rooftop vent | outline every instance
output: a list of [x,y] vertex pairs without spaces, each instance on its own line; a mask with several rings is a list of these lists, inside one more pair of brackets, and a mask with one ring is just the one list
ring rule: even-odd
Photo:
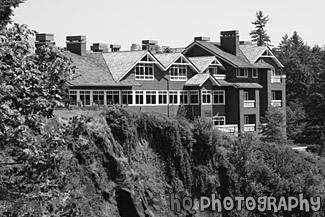
[[197,41],[210,41],[210,37],[198,36],[199,37],[195,37],[194,40]]
[[157,48],[156,48],[158,45],[158,41],[156,40],[142,40],[142,50],[147,50],[155,52]]
[[107,53],[109,51],[108,46],[108,44],[106,43],[92,43],[94,44],[90,47],[93,52],[100,52]]
[[138,44],[132,44],[131,47],[131,51],[137,51],[141,49],[141,46]]
[[55,42],[53,42],[54,38],[54,35],[53,34],[45,33],[38,33],[37,35],[36,33],[36,38],[35,47],[38,48],[44,45],[55,45]]
[[120,51],[121,47],[121,45],[115,44],[110,44],[111,52],[116,52]]

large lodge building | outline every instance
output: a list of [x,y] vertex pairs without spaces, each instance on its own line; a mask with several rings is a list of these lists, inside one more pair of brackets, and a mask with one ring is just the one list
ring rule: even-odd
[[[220,37],[220,43],[213,42],[207,37],[195,37],[195,41],[183,49],[166,48],[158,46],[157,41],[149,40],[143,40],[142,45],[132,44],[130,51],[120,51],[120,45],[111,45],[98,43],[91,45],[91,51],[86,51],[86,36],[68,36],[65,54],[72,60],[76,67],[77,76],[71,81],[70,94],[70,106],[84,107],[116,105],[139,111],[160,113],[170,116],[176,116],[178,112],[185,109],[187,116],[191,119],[197,116],[211,117],[217,128],[225,132],[256,132],[262,118],[269,106],[279,107],[285,113],[285,77],[279,69],[283,66],[267,46],[257,46],[249,42],[239,41],[239,31],[222,31]],[[51,42],[53,35],[47,34],[37,34],[36,39],[36,47]]]

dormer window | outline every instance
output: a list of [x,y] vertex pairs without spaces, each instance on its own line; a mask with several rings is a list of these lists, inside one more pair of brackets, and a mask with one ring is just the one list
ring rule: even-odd
[[135,79],[138,80],[154,80],[154,66],[155,62],[149,55],[145,55],[147,56],[143,57],[135,67]]
[[149,63],[138,63],[135,68],[135,79],[138,80],[154,80],[154,64]]
[[173,81],[186,81],[187,79],[187,66],[185,65],[180,65],[176,64],[178,65],[172,65],[170,69],[170,80]]
[[247,78],[248,76],[248,69],[246,68],[240,68],[238,69],[237,69],[236,73],[236,77],[243,78]]
[[170,80],[173,81],[186,81],[187,79],[187,66],[190,64],[182,57],[180,57],[170,68]]

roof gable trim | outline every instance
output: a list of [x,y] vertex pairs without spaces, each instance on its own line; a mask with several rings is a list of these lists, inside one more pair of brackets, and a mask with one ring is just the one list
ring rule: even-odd
[[[159,67],[162,71],[165,71],[165,69],[162,64],[158,61],[156,57],[155,57],[148,51],[142,55],[126,72],[115,82],[120,82],[135,66],[139,63],[153,63]],[[142,61],[143,59],[147,59],[143,61]]]

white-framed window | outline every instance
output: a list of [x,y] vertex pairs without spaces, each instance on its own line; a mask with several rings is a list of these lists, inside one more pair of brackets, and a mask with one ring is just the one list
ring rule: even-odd
[[178,104],[178,92],[176,91],[169,91],[169,103],[172,104]]
[[144,91],[135,91],[135,104],[144,104]]
[[90,99],[90,91],[80,91],[80,100],[83,104],[84,105],[89,105],[91,104]]
[[120,104],[120,91],[118,90],[109,90],[107,91],[106,92],[106,98],[108,106],[110,104]]
[[223,90],[217,90],[213,91],[213,104],[220,105],[224,105],[225,103],[225,91]]
[[77,105],[77,91],[69,91],[70,105]]
[[180,104],[188,104],[188,91],[180,91]]
[[217,126],[224,125],[226,124],[225,117],[225,116],[215,116],[212,118],[214,125],[219,125]]
[[236,77],[240,77],[239,78],[241,77],[246,78],[248,77],[248,69],[246,68],[238,68],[236,71]]
[[194,105],[198,105],[199,103],[199,91],[190,91],[190,104]]
[[146,91],[146,104],[156,104],[156,91]]
[[154,80],[154,63],[138,63],[135,67],[135,79],[138,80]]
[[122,91],[122,104],[127,105],[132,105],[133,103],[133,93],[130,89],[130,91]]
[[93,91],[93,102],[98,105],[104,105],[104,91]]
[[252,78],[258,78],[258,69],[252,69]]
[[167,93],[169,92],[165,91],[158,91],[158,104],[167,104],[167,95],[168,97]]
[[207,90],[203,90],[201,91],[202,99],[202,104],[210,104],[212,103],[211,96],[211,91]]
[[179,65],[175,64],[170,67],[170,80],[173,81],[186,81],[187,79],[187,65]]

